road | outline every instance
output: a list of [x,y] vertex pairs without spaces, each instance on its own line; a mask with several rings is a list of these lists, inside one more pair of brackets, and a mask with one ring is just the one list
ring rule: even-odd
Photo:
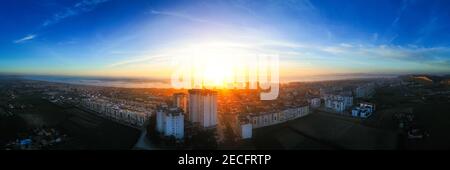
[[145,127],[148,127],[148,121],[146,121],[141,129],[141,134],[134,147],[132,148],[135,150],[153,150],[157,149],[153,143],[148,139],[147,134],[147,128]]

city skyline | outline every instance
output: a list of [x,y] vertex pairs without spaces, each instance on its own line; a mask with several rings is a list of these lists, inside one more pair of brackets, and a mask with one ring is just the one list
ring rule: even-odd
[[295,79],[304,76],[365,73],[370,74],[433,73],[450,73],[450,67],[450,11],[448,1],[424,1],[414,0],[392,1],[277,1],[181,1],[177,3],[154,1],[142,1],[94,0],[54,1],[48,0],[39,2],[7,1],[0,8],[0,16],[2,21],[0,45],[1,62],[0,73],[11,74],[30,74],[53,75],[131,77],[169,78],[174,68],[171,59],[193,54],[185,52],[193,48],[208,51],[203,54],[205,58],[214,60],[234,54],[238,56],[249,53],[262,54],[277,54],[280,58],[280,80]]

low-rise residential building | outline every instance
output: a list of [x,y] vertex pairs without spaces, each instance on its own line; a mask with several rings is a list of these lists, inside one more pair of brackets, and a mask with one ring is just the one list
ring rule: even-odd
[[354,117],[358,117],[365,118],[370,117],[375,110],[375,105],[371,103],[360,103],[360,105],[352,109],[352,116]]
[[309,100],[310,106],[312,108],[317,108],[321,106],[321,99],[319,98],[313,98]]
[[144,109],[137,109],[137,108],[133,110],[126,108],[122,108],[117,104],[115,104],[107,100],[103,99],[91,98],[87,98],[89,99],[83,99],[80,105],[89,110],[91,110],[97,113],[101,116],[108,118],[121,123],[124,123],[133,127],[141,127],[145,124],[144,123],[149,117],[151,115],[149,111],[147,111]]
[[347,109],[351,107],[353,104],[353,97],[349,95],[328,95],[324,97],[325,103],[325,107],[337,112],[343,112]]
[[252,135],[253,127],[251,122],[249,116],[237,116],[238,120],[236,121],[237,123],[237,129],[236,127],[237,132],[236,132],[241,138],[242,139],[248,139],[252,138]]
[[273,125],[281,123],[298,118],[305,116],[309,114],[309,108],[308,104],[303,106],[286,109],[281,111],[273,112],[265,112],[253,114],[249,114],[249,118],[252,124],[252,128],[256,128]]

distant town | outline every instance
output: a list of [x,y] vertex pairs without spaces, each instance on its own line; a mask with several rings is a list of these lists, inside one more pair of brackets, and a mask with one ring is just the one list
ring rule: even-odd
[[448,135],[450,117],[447,113],[450,108],[450,78],[446,76],[414,75],[406,75],[393,78],[375,78],[305,82],[280,83],[280,94],[276,100],[269,101],[259,100],[259,90],[241,89],[182,89],[160,88],[130,88],[108,87],[32,80],[19,77],[4,76],[0,77],[0,148],[4,150],[75,149],[135,149],[139,150],[166,149],[344,149],[385,149],[389,150],[404,149],[449,149],[450,139]]

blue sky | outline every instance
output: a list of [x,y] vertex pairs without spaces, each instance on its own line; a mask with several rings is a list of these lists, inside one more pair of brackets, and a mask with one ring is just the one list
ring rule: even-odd
[[0,72],[6,73],[72,75],[135,76],[157,77],[165,76],[161,70],[169,70],[171,52],[184,45],[216,41],[250,45],[256,50],[268,51],[279,54],[283,62],[284,74],[288,78],[303,75],[347,73],[450,73],[450,1],[446,0],[285,0],[231,0],[227,1],[205,0],[167,1],[131,0],[48,0],[33,1],[21,0],[3,0],[0,7]]

